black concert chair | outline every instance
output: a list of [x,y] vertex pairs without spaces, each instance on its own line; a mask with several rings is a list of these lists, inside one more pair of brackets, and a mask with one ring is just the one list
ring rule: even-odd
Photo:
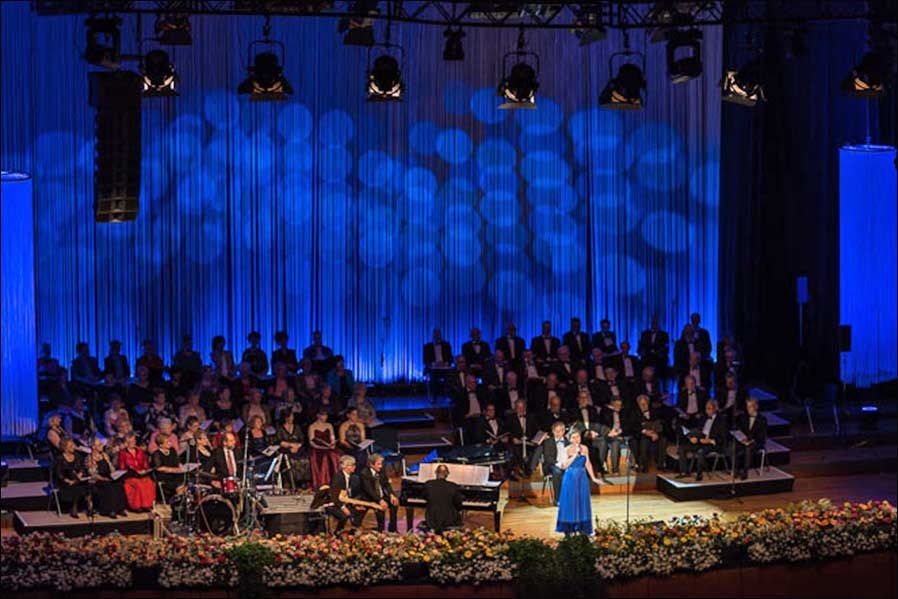
[[405,476],[406,470],[406,462],[405,455],[402,453],[398,429],[381,425],[370,429],[370,437],[374,442],[372,450],[384,456],[385,464],[391,465],[399,464],[401,468],[401,474]]

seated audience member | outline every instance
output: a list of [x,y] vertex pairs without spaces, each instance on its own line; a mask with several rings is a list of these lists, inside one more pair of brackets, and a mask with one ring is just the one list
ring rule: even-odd
[[142,366],[146,367],[148,371],[150,380],[156,385],[163,385],[163,376],[165,368],[162,358],[156,354],[155,345],[152,340],[146,339],[142,342],[143,354],[136,360],[136,370]]
[[706,359],[711,356],[712,346],[709,332],[700,326],[701,319],[700,314],[696,312],[691,315],[690,319],[694,336],[695,351],[697,351]]
[[329,489],[331,504],[326,510],[328,514],[337,520],[335,531],[341,532],[348,522],[354,527],[360,527],[367,509],[363,506],[353,504],[347,500],[355,499],[360,500],[361,486],[359,478],[355,473],[356,467],[356,460],[352,456],[344,455],[339,458],[339,470],[335,471],[329,482]]
[[63,441],[69,437],[63,426],[63,415],[59,412],[53,412],[47,418],[47,427],[45,437],[50,449],[51,456],[57,457],[63,452]]
[[300,371],[297,376],[295,382],[295,387],[297,395],[306,405],[317,401],[320,393],[320,376],[314,372],[312,361],[304,357],[300,364]]
[[[604,353],[600,348],[594,347],[591,352],[587,367],[589,372],[590,380],[592,382],[605,380],[605,376],[606,358]],[[611,364],[610,359],[609,358],[607,366]]]
[[224,379],[228,381],[233,380],[237,373],[237,371],[232,353],[225,349],[226,339],[220,335],[215,335],[212,340],[212,350],[210,353],[210,357],[215,373],[220,379]]
[[355,382],[352,371],[345,367],[345,361],[343,355],[338,355],[334,357],[334,368],[327,374],[326,381],[331,388],[334,396],[341,400],[341,403],[347,401],[352,395]]
[[623,409],[623,398],[619,396],[613,396],[606,407],[599,413],[600,427],[599,461],[604,466],[607,460],[609,449],[611,457],[611,473],[617,476],[620,472],[620,465],[621,447],[624,441],[625,432],[624,428],[626,424]]
[[58,377],[60,365],[57,359],[52,356],[51,347],[49,343],[42,343],[39,357],[37,361],[38,377],[42,379],[50,380],[54,382]]
[[[600,421],[599,411],[593,406],[589,404],[589,396],[585,393],[580,393],[577,397],[577,407],[571,418],[572,422],[569,430],[579,432],[583,443],[594,457],[598,458],[598,453],[604,442],[603,437],[603,427]],[[595,461],[591,458],[590,462],[596,464],[604,476],[605,464],[597,459]]]
[[313,371],[323,377],[331,368],[331,363],[334,355],[332,349],[323,345],[321,332],[317,330],[312,332],[312,344],[307,347],[303,350],[303,358],[311,361]]
[[272,419],[268,408],[263,403],[263,397],[262,392],[258,389],[254,388],[248,393],[249,401],[243,407],[241,417],[244,423],[249,423],[253,417],[259,417],[262,421],[263,428],[272,424]]
[[692,375],[688,375],[684,378],[683,385],[678,394],[677,403],[677,408],[686,416],[686,420],[691,421],[699,420],[705,412],[705,405],[707,398],[704,392],[697,387],[695,379]]
[[592,346],[600,348],[604,355],[618,353],[617,341],[615,332],[611,328],[611,324],[609,319],[605,318],[600,321],[600,329],[594,333],[592,340]]
[[154,388],[150,376],[150,370],[145,366],[141,365],[136,367],[135,371],[136,375],[136,380],[131,382],[127,391],[127,405],[130,410],[134,410],[138,408],[141,410],[147,409],[153,401],[154,397]]
[[119,395],[115,394],[110,397],[110,407],[104,412],[103,421],[103,430],[104,434],[107,438],[115,435],[116,429],[116,422],[120,417],[129,418],[128,413],[124,406],[124,402]]
[[517,372],[509,369],[504,374],[505,379],[505,384],[494,393],[494,402],[496,405],[497,413],[504,415],[519,399],[523,399],[526,403],[528,400],[526,390],[519,385]]
[[109,353],[104,359],[104,372],[112,375],[115,384],[126,385],[131,375],[130,366],[127,357],[121,353],[121,343],[117,340],[111,340],[109,343]]
[[664,417],[652,408],[648,395],[642,394],[637,397],[637,408],[632,414],[631,434],[636,448],[639,471],[644,473],[648,471],[650,459],[654,456],[657,469],[662,470],[666,462],[666,438],[664,428]]
[[252,374],[257,377],[264,377],[269,372],[269,362],[266,354],[259,346],[261,339],[261,335],[257,331],[253,331],[248,334],[247,339],[249,346],[244,351],[240,362],[249,364]]
[[157,437],[163,433],[169,437],[169,443],[176,453],[180,453],[180,443],[175,431],[174,421],[164,416],[157,421],[158,429],[150,434],[147,447],[149,453],[152,454],[158,449]]
[[711,452],[725,452],[728,430],[723,418],[718,413],[718,406],[716,401],[712,399],[705,403],[705,416],[700,422],[698,426],[690,430],[688,435],[681,433],[682,437],[679,447],[679,479],[687,476],[688,460],[694,457],[696,465],[695,481],[702,481],[703,473],[707,468],[707,454]]
[[84,385],[93,386],[100,382],[101,378],[101,374],[98,365],[97,358],[90,356],[88,343],[80,342],[76,345],[76,358],[72,361],[70,369],[71,377],[72,381]]
[[569,416],[568,412],[562,405],[562,398],[556,395],[550,399],[548,409],[543,412],[540,416],[540,429],[547,433],[551,433],[551,428],[554,423],[560,421],[567,425],[569,421]]
[[669,363],[669,334],[659,328],[658,318],[656,315],[652,320],[650,328],[643,331],[640,335],[637,351],[643,365],[653,367],[657,375],[662,378],[666,377]]
[[618,379],[618,372],[616,368],[610,367],[605,367],[605,381],[596,384],[599,390],[600,401],[602,405],[607,405],[615,398],[620,398],[625,404],[629,402],[630,394],[630,388],[626,381],[622,381]]
[[299,366],[295,350],[288,347],[288,335],[286,331],[279,331],[275,333],[274,338],[277,348],[272,354],[272,364],[283,364],[289,373],[294,374],[297,372]]
[[231,391],[229,386],[223,386],[218,393],[218,396],[215,402],[211,407],[209,415],[212,421],[211,426],[215,428],[219,428],[224,419],[235,420],[238,416],[238,411],[231,398]]
[[551,476],[553,491],[553,503],[557,506],[561,492],[561,485],[564,472],[562,467],[566,459],[566,453],[567,441],[565,437],[565,424],[561,420],[553,422],[550,428],[551,434],[544,439],[533,455],[533,464],[541,463],[543,476]]
[[132,432],[127,435],[124,446],[118,454],[118,469],[127,471],[124,478],[124,487],[130,510],[138,512],[150,512],[155,501],[156,493],[155,484],[150,474],[150,465],[145,451],[137,445],[137,436]]
[[453,401],[453,423],[456,428],[461,427],[467,437],[470,437],[475,423],[483,411],[483,407],[489,400],[485,391],[478,386],[476,377],[472,374],[467,374],[466,379],[465,388],[461,391],[455,394]]
[[369,428],[379,424],[375,407],[371,401],[367,396],[367,386],[363,383],[355,383],[353,396],[348,403],[348,407],[358,409],[359,419]]
[[462,349],[462,353],[465,357],[468,368],[474,373],[479,375],[483,370],[485,366],[492,356],[489,345],[481,339],[481,333],[480,329],[475,327],[470,330],[470,339],[463,344]]
[[167,502],[184,492],[185,486],[184,474],[177,450],[173,449],[170,442],[172,438],[169,434],[159,433],[155,440],[156,449],[152,452],[151,461],[157,483],[161,487],[163,496]]
[[210,457],[202,467],[203,472],[214,474],[216,478],[212,483],[213,487],[221,488],[223,479],[229,478],[238,479],[242,476],[242,466],[237,451],[239,438],[233,431],[227,431],[222,433],[219,446],[214,449]]
[[578,364],[582,364],[588,359],[591,349],[589,335],[581,330],[581,321],[579,317],[571,317],[571,329],[562,336],[562,344],[569,348],[572,361]]
[[271,400],[279,401],[285,398],[288,391],[294,391],[292,381],[290,380],[289,371],[286,365],[275,361],[273,365],[274,380],[267,386],[266,394]]
[[738,463],[741,459],[741,467],[737,467],[740,478],[744,481],[748,476],[748,470],[751,466],[753,457],[759,451],[766,448],[767,434],[767,421],[765,416],[760,413],[757,398],[748,398],[745,403],[746,411],[738,416],[735,423],[735,429],[739,431],[744,435],[745,439],[736,441],[736,458]]
[[680,379],[689,371],[690,357],[696,350],[694,331],[691,324],[687,324],[683,328],[680,338],[674,343],[674,368],[677,378]]
[[[506,417],[505,428],[509,435],[510,465],[513,472],[516,467],[520,467],[524,476],[530,476],[530,461],[524,459],[524,443],[529,443],[539,430],[539,423],[535,416],[527,412],[527,404],[523,399],[519,399],[513,406],[513,412]],[[532,451],[528,446],[527,453],[532,455]]]
[[687,370],[681,375],[680,380],[681,386],[684,376],[691,375],[695,380],[698,387],[707,392],[711,390],[711,374],[712,368],[699,352],[694,352],[690,355]]
[[620,353],[614,357],[615,366],[621,378],[629,384],[634,383],[640,373],[641,366],[640,361],[629,353],[630,349],[630,345],[629,341],[625,340],[620,343]]
[[159,421],[165,419],[171,422],[177,421],[176,416],[168,401],[165,391],[160,388],[156,390],[151,404],[144,414],[144,430],[151,434],[160,429]]
[[187,403],[181,406],[178,413],[178,422],[180,427],[184,428],[188,418],[192,417],[196,418],[199,422],[204,422],[207,418],[206,412],[200,402],[200,394],[196,391],[189,394]]
[[462,527],[461,511],[463,503],[463,497],[460,487],[456,484],[448,480],[450,473],[449,467],[444,464],[439,464],[435,470],[435,478],[425,483],[423,492],[427,505],[424,522],[427,529],[434,533],[439,534],[450,528]]
[[337,447],[337,440],[333,427],[328,421],[328,415],[327,411],[322,410],[317,413],[316,420],[309,425],[307,435],[310,451],[310,457],[313,485],[316,489],[328,482],[338,467],[339,458],[343,454]]
[[366,450],[359,447],[366,439],[365,425],[359,419],[357,408],[351,408],[346,411],[346,420],[339,426],[338,433],[339,446],[344,453],[353,456],[356,460],[357,465],[364,467],[367,455]]
[[737,377],[735,373],[727,373],[722,379],[722,385],[715,390],[715,397],[722,408],[719,410],[728,418],[730,422],[734,422],[735,414],[744,408],[746,399],[744,389],[740,388]]
[[305,455],[304,447],[305,437],[300,426],[296,420],[296,413],[289,411],[285,411],[282,416],[277,427],[274,441],[279,447],[281,452],[288,461],[286,481],[289,488],[294,489],[298,488],[300,484],[309,481],[311,476],[309,460]]
[[512,366],[506,359],[504,351],[500,349],[495,352],[493,359],[488,361],[485,365],[482,374],[482,379],[484,383],[491,392],[495,392],[504,385],[506,375],[512,371]]
[[472,427],[471,437],[469,441],[470,444],[481,444],[491,446],[498,450],[503,450],[507,441],[508,436],[503,423],[497,416],[496,406],[492,403],[488,403],[483,406],[483,411]]
[[451,344],[443,339],[440,328],[434,328],[432,340],[425,344],[423,350],[423,355],[425,371],[434,368],[446,368],[451,366],[453,361],[453,356]]
[[76,444],[72,439],[67,438],[62,441],[61,448],[61,453],[54,463],[54,476],[60,501],[71,504],[71,516],[77,520],[79,512],[79,504],[86,497],[88,490],[87,482],[83,480],[87,473],[81,458],[76,454]]
[[329,384],[324,384],[321,388],[317,401],[314,402],[312,409],[313,414],[323,410],[327,412],[331,418],[335,419],[339,417],[343,410],[343,404],[341,400],[333,396],[332,389]]
[[97,512],[101,515],[114,519],[126,515],[127,502],[122,479],[114,480],[113,475],[116,469],[105,449],[102,439],[95,437],[91,440],[90,447],[91,451],[85,462],[87,474],[92,480],[90,491],[93,496],[93,502]]
[[193,387],[199,381],[203,371],[203,365],[199,353],[193,350],[191,335],[184,335],[178,352],[174,356],[172,362],[172,367],[180,369],[183,383],[185,387]]
[[397,533],[397,514],[399,503],[399,499],[391,487],[388,476],[384,468],[384,457],[377,453],[372,453],[367,460],[367,465],[363,467],[359,475],[360,483],[360,495],[363,500],[379,505],[381,509],[375,512],[377,520],[378,531],[384,531],[386,524],[386,512],[390,513],[389,532]]
[[533,337],[530,347],[536,364],[542,367],[550,364],[554,362],[557,356],[557,351],[560,346],[560,342],[557,337],[552,336],[551,331],[551,322],[547,320],[542,322],[542,331],[540,336]]
[[571,360],[570,351],[567,346],[562,345],[558,348],[557,355],[557,360],[552,367],[558,376],[560,387],[564,390],[574,383],[576,372],[579,367],[579,365]]
[[496,340],[495,345],[496,354],[501,350],[506,359],[514,366],[519,366],[523,359],[524,353],[526,349],[526,343],[517,333],[516,325],[510,322],[507,326],[505,335]]
[[595,385],[589,383],[589,375],[588,370],[584,368],[579,368],[575,375],[574,382],[568,387],[565,399],[565,405],[572,407],[576,406],[576,398],[581,393],[586,393],[590,398],[589,405],[599,405],[599,392]]

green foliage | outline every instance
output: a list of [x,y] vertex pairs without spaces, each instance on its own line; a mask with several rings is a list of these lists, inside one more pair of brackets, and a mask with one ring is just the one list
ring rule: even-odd
[[577,534],[565,537],[554,548],[539,539],[523,539],[510,541],[506,554],[515,566],[518,576],[518,596],[522,599],[558,599],[559,593],[563,593],[566,599],[598,599],[604,596],[603,584],[596,570],[597,551],[588,536]]
[[239,574],[239,581],[240,597],[257,598],[268,596],[268,591],[263,582],[263,573],[265,568],[275,563],[275,554],[270,548],[257,542],[247,542],[227,548],[224,552],[225,556],[237,567]]

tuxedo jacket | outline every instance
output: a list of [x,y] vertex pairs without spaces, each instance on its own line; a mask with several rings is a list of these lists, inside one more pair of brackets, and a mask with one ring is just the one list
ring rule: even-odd
[[571,430],[576,430],[581,433],[590,430],[596,432],[600,431],[601,427],[600,412],[594,407],[590,406],[586,408],[588,415],[588,426],[579,407],[571,411],[572,419]]
[[[469,399],[467,389],[459,389],[453,395],[453,410],[456,423],[461,423],[468,412],[469,406]],[[475,392],[479,403],[481,412],[485,409],[486,404],[490,401],[491,396],[486,388],[478,387]]]
[[711,357],[711,352],[712,346],[709,333],[705,328],[698,328],[696,332],[695,342],[694,340],[695,349],[701,353],[704,360],[709,360]]
[[738,380],[740,369],[740,364],[738,360],[736,360],[732,363],[728,365],[726,362],[725,358],[718,356],[718,360],[715,364],[714,371],[715,379],[715,383],[720,384],[724,383],[725,379],[727,373],[732,372],[736,375]]
[[[715,440],[715,451],[726,451],[726,444],[729,434],[729,430],[726,417],[718,413],[709,431],[708,438]],[[701,420],[699,424],[695,427],[700,436],[701,431],[705,425],[707,417]]]
[[[524,339],[518,336],[510,338],[508,336],[504,336],[497,339],[495,343],[495,347],[496,351],[502,350],[508,361],[519,362],[523,360],[523,355],[526,350],[526,345]],[[514,345],[514,357],[512,358],[511,346]]]
[[296,372],[298,365],[297,357],[295,350],[290,348],[284,349],[279,348],[274,351],[271,358],[272,365],[283,364],[287,367],[289,372]]
[[495,433],[485,417],[482,414],[477,420],[472,430],[473,437],[470,441],[475,444],[486,444],[490,438],[489,433],[494,433],[497,437],[502,435],[506,432],[505,423],[503,419],[497,416],[495,420],[497,425]]
[[482,373],[483,382],[488,385],[500,386],[504,385],[506,376],[508,372],[513,371],[517,372],[512,363],[507,360],[500,366],[495,360],[491,360],[484,365],[484,369]]
[[[557,463],[558,451],[556,441],[553,435],[549,434],[547,438],[543,440],[538,449],[540,452],[540,456],[542,464],[543,475],[551,473],[553,466]],[[564,446],[567,447],[568,443],[565,439],[564,442]]]
[[[435,362],[436,358],[435,345],[433,341],[424,344],[423,357],[425,367],[428,368]],[[442,355],[442,360],[448,365],[454,363],[454,357],[452,353],[452,348],[450,343],[444,340],[439,343]]]
[[[358,475],[360,486],[360,499],[376,503],[381,499],[389,501],[391,496],[395,495],[390,483],[385,469],[382,469],[376,476],[369,466],[365,466]],[[380,494],[377,493],[380,488]]]
[[476,350],[474,342],[470,340],[465,342],[462,347],[462,353],[466,358],[468,365],[482,365],[488,361],[492,356],[489,344],[481,339],[479,342],[480,350],[479,354]]
[[104,359],[104,373],[111,373],[115,374],[116,370],[116,361],[119,361],[119,364],[125,378],[130,378],[131,374],[130,366],[127,357],[122,354],[115,356],[106,356]]
[[[617,370],[619,379],[629,378],[633,380],[641,378],[641,373],[642,363],[637,357],[629,353],[627,356],[617,355],[608,359],[612,362],[613,367]],[[625,359],[629,360],[632,368],[632,376],[627,378],[625,371]]]
[[[211,456],[207,459],[201,469],[208,473],[213,473],[219,478],[224,478],[229,476],[224,447],[218,447],[212,451]],[[242,458],[242,451],[238,448],[234,448],[232,451],[234,455],[235,467],[236,472],[234,477],[239,478],[242,476],[242,465],[239,463]]]
[[[681,338],[674,343],[674,367],[677,374],[680,375],[686,370],[688,370],[689,362],[689,345],[687,341]],[[699,351],[698,347],[693,342],[693,347],[695,351]]]
[[565,363],[560,361],[556,362],[551,365],[551,370],[557,374],[560,383],[567,385],[569,385],[574,382],[577,370],[580,368],[580,363],[573,360]]
[[[728,412],[741,411],[744,409],[747,395],[746,389],[738,385],[736,389],[735,405]],[[724,383],[715,389],[714,397],[718,402],[721,412],[725,410],[728,397],[728,390]]]
[[650,392],[645,381],[640,378],[634,385],[634,398],[644,394],[649,397],[650,402],[655,403],[660,402],[663,392],[662,388],[657,379],[653,380],[651,384],[651,390]]
[[547,410],[540,414],[540,429],[547,432],[551,435],[551,430],[554,423],[558,421],[564,423],[566,427],[570,424],[571,417],[569,412],[564,408],[562,407],[559,413],[553,413]]
[[660,359],[666,362],[668,358],[670,350],[669,345],[669,336],[667,332],[660,330],[655,331],[655,339],[653,343],[652,338],[653,331],[650,328],[641,332],[637,348],[637,352],[642,359],[647,361],[654,362]]
[[[699,365],[700,380],[696,382],[706,391],[710,391],[712,384],[712,367],[708,361],[703,360]],[[681,387],[684,386],[685,379],[691,372],[690,367],[687,365],[684,370],[680,373],[678,382]]]
[[267,374],[269,370],[269,364],[268,359],[264,351],[260,348],[249,347],[243,352],[241,360],[249,364],[252,372],[256,375],[263,376]]
[[749,439],[754,441],[754,449],[761,449],[765,448],[767,437],[767,419],[763,414],[758,413],[753,426],[749,427],[750,420],[748,413],[742,413],[736,419],[734,428],[742,432]]
[[512,413],[507,416],[505,422],[505,430],[510,433],[509,440],[516,438],[519,439],[525,436],[528,439],[532,438],[539,430],[539,424],[536,417],[532,413],[527,413],[525,420],[526,430],[522,430],[521,424],[516,414]]
[[[514,405],[510,389],[506,386],[502,386],[494,392],[493,397],[497,410],[497,415],[503,415],[507,411],[513,409]],[[527,404],[530,409],[529,403],[530,399],[526,390],[520,384],[515,388],[517,392],[517,399],[523,399]]]
[[329,485],[329,492],[332,503],[337,507],[341,507],[344,505],[339,498],[342,491],[346,490],[349,498],[364,500],[360,495],[361,485],[359,475],[355,473],[350,474],[349,479],[349,485],[347,488],[345,474],[340,468],[332,476]]
[[669,427],[666,424],[664,415],[660,411],[650,408],[648,411],[648,417],[640,411],[638,407],[631,411],[627,421],[627,428],[628,432],[634,439],[638,439],[642,437],[642,429],[650,430],[663,435]]
[[[599,390],[600,398],[600,402],[603,406],[609,404],[614,396],[611,385],[606,381],[597,383],[597,389]],[[620,378],[615,381],[620,396],[626,407],[632,401],[630,386],[628,383]]]
[[[572,360],[577,361],[582,361],[588,357],[592,348],[588,334],[582,331],[575,333],[569,331],[563,334],[562,340],[564,345],[568,347],[571,353]],[[579,338],[580,346],[577,342]]]
[[549,352],[546,351],[546,346],[541,335],[532,338],[530,348],[537,362],[553,359],[557,356],[557,351],[560,345],[560,342],[558,338],[553,336],[549,337]]
[[[604,397],[600,389],[601,382],[593,381],[586,384],[585,389],[588,392],[594,406],[598,406],[602,404]],[[570,411],[577,406],[577,397],[581,390],[578,384],[572,382],[568,387],[564,404]]]
[[[425,483],[423,493],[427,503],[425,521],[428,528],[434,531],[441,531],[448,527],[460,526],[462,522],[460,511],[463,505],[464,497],[460,487],[455,483],[445,479],[433,479]],[[450,473],[452,477],[452,466],[449,466]]]
[[[695,389],[698,413],[703,416],[707,399],[706,393],[700,389]],[[677,398],[677,407],[685,413],[687,413],[688,401],[688,394],[685,388],[682,388],[679,392]]]
[[618,351],[618,347],[616,339],[616,335],[614,331],[607,331],[607,332],[599,330],[593,334],[592,342],[592,346],[600,348],[603,353],[613,353]]

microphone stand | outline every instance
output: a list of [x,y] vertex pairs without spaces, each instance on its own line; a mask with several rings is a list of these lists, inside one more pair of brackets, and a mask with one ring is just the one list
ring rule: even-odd
[[732,430],[730,434],[733,438],[731,443],[732,449],[731,476],[730,492],[730,496],[734,497],[737,495],[736,488],[736,467],[737,441],[733,435]]
[[626,508],[625,525],[627,530],[629,531],[630,499],[630,482],[632,458],[631,436],[624,436],[622,439],[626,445],[627,450],[626,471],[626,481],[625,485],[626,503]]

